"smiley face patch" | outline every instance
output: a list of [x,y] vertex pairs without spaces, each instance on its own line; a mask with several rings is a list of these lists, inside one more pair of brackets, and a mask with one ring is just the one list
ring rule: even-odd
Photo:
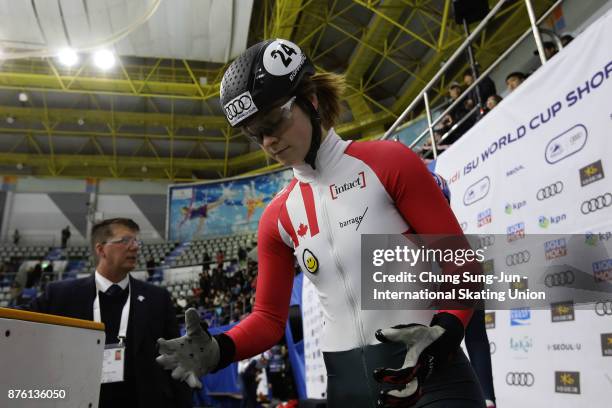
[[318,260],[314,254],[309,250],[308,249],[304,249],[302,256],[302,258],[303,264],[308,271],[313,274],[317,272],[319,268],[319,265]]

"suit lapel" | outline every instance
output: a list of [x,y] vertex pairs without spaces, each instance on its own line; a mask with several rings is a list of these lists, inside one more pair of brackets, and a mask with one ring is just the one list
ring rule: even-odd
[[75,311],[79,318],[86,320],[93,320],[93,303],[96,295],[95,278],[94,273],[90,277],[80,280],[78,283],[79,288],[71,295],[75,298],[73,303],[78,309]]
[[139,348],[146,332],[146,327],[148,323],[148,309],[147,302],[151,299],[147,299],[146,286],[136,279],[135,279],[130,276],[130,313],[129,328],[134,339],[135,351]]

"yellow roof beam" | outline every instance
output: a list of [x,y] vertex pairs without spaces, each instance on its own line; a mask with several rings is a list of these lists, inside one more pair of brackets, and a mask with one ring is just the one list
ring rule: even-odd
[[68,75],[48,75],[36,73],[29,73],[0,71],[0,89],[12,89],[40,91],[59,91],[67,93],[88,93],[118,95],[124,95],[142,97],[177,98],[182,99],[205,100],[218,96],[219,92],[219,83],[204,85],[197,84],[193,82],[180,82],[144,80],[137,79],[93,77]]
[[[96,137],[111,137],[113,136],[110,130],[104,132],[100,131],[82,130],[61,130],[54,127],[51,131],[53,138],[70,137],[87,138]],[[143,133],[123,132],[118,130],[113,134],[120,139],[150,139],[151,141],[162,140],[168,140],[169,138],[167,131],[160,133]],[[182,135],[175,135],[174,139],[178,141],[207,142],[225,142],[226,138],[223,136]],[[16,128],[0,127],[0,137],[4,134],[12,135],[17,134],[27,134],[36,135],[49,133],[45,128]],[[242,138],[242,134],[236,133],[229,138],[235,143],[238,142],[231,139],[237,139]],[[244,138],[244,143],[248,143]]]
[[79,119],[83,119],[87,123],[108,124],[112,122],[116,125],[159,126],[179,128],[196,128],[201,125],[211,128],[224,128],[227,124],[223,116],[198,115],[180,115],[168,113],[151,113],[101,110],[40,108],[5,106],[0,106],[0,115],[13,117],[18,120],[45,122],[69,123],[76,124]]
[[386,18],[381,17],[383,14],[378,11],[376,7],[357,1],[357,3],[367,8],[375,13],[371,19],[366,30],[352,55],[345,74],[348,82],[355,84],[362,78],[369,67],[377,58],[377,54],[371,50],[374,49],[382,50],[381,53],[385,54],[385,44],[394,26],[389,23],[388,19],[396,20],[399,19],[404,10],[401,0],[392,0],[384,2],[386,11],[384,14]]
[[292,34],[298,20],[300,12],[308,5],[309,1],[299,0],[277,0],[274,5],[273,14],[273,18],[271,22],[272,28],[270,31],[270,38],[280,38],[290,40],[292,39]]
[[295,29],[295,40],[300,46],[312,59],[316,56],[311,53],[313,48],[312,45],[314,35],[322,31],[323,26],[318,19],[311,18],[311,14],[318,15],[322,20],[327,10],[327,0],[311,0],[305,6],[304,11],[301,15],[299,22]]

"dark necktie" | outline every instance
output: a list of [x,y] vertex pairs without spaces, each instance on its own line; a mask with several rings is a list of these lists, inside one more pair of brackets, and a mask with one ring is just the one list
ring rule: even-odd
[[119,285],[115,284],[113,284],[107,289],[105,293],[110,296],[113,297],[119,295],[122,291],[121,287]]

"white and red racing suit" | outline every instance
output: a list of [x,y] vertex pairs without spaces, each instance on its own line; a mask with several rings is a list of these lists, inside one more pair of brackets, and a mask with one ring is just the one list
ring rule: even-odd
[[[420,234],[462,234],[461,228],[436,182],[418,156],[399,142],[385,141],[351,142],[342,140],[332,128],[321,144],[316,161],[316,170],[308,165],[294,167],[294,179],[267,206],[260,221],[258,231],[258,272],[256,298],[253,313],[225,334],[233,344],[233,356],[222,356],[222,364],[246,358],[268,349],[279,341],[284,332],[294,275],[294,255],[307,277],[316,286],[324,314],[323,352],[342,351],[379,343],[374,336],[377,329],[410,323],[429,325],[435,312],[430,310],[361,310],[361,267],[360,262],[361,234],[400,234],[409,231]],[[471,316],[471,310],[445,310],[459,318],[465,327]],[[227,351],[227,338],[219,343]]]

